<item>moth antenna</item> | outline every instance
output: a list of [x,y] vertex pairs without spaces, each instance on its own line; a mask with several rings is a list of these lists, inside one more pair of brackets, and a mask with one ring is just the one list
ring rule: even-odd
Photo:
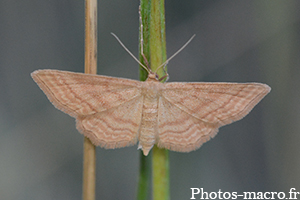
[[185,48],[191,41],[195,36],[195,33],[182,47],[169,58],[155,70],[155,72],[156,74],[158,70],[163,67],[167,65],[169,61],[173,58]]
[[130,54],[132,58],[136,61],[149,73],[150,73],[149,69],[145,66],[132,54],[120,40],[114,33],[111,33],[116,39],[125,50]]

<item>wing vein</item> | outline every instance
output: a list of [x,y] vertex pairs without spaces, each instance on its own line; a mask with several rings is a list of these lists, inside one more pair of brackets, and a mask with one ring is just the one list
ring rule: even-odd
[[185,110],[181,108],[176,104],[172,102],[163,95],[162,96],[163,98],[172,105],[176,107],[180,110],[196,119],[197,119],[203,122],[204,123],[210,123],[208,122],[207,122],[202,119],[198,118],[198,117],[191,114]]

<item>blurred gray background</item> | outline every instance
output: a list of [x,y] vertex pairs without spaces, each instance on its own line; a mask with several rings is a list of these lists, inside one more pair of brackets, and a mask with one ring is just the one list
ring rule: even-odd
[[[300,192],[300,56],[300,0],[255,0],[251,1],[225,0],[166,0],[166,13],[167,49],[169,57],[184,44],[194,33],[196,38],[178,55],[168,65],[170,81],[198,81],[259,82],[266,83],[272,87],[272,91],[243,120],[221,128],[218,135],[198,150],[187,154],[183,153],[170,152],[171,200],[191,199],[191,187],[203,188],[208,192],[221,190],[225,192],[267,191],[286,192],[293,188]],[[62,112],[55,109],[30,77],[30,73],[37,69],[56,69],[82,72],[84,65],[84,1],[58,0],[0,0],[0,174],[0,199],[81,199],[82,165],[82,147],[83,137],[75,128],[75,120]],[[101,0],[98,4],[99,47],[98,52],[98,74],[138,79],[138,65],[109,33],[114,32],[134,54],[138,55],[138,31],[139,27],[138,10],[139,1]],[[97,149],[97,199],[113,200],[118,199],[130,200],[135,198],[139,163],[139,151],[134,147],[111,150]]]

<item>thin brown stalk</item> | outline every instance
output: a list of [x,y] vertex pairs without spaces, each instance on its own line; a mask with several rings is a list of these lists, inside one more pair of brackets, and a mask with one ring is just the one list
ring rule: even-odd
[[[97,0],[85,0],[85,73],[93,74],[97,74]],[[96,169],[95,171],[96,165],[96,156],[95,147],[88,138],[84,137],[84,145],[83,152],[84,150],[83,161],[83,193],[82,200],[95,200],[95,184],[96,182],[95,177]]]

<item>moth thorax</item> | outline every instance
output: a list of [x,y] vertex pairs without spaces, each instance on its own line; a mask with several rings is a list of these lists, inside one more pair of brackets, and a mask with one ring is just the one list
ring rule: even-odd
[[143,92],[146,98],[148,98],[153,99],[153,100],[158,98],[158,90],[157,83],[155,82],[148,82],[147,87],[146,86],[143,90]]

